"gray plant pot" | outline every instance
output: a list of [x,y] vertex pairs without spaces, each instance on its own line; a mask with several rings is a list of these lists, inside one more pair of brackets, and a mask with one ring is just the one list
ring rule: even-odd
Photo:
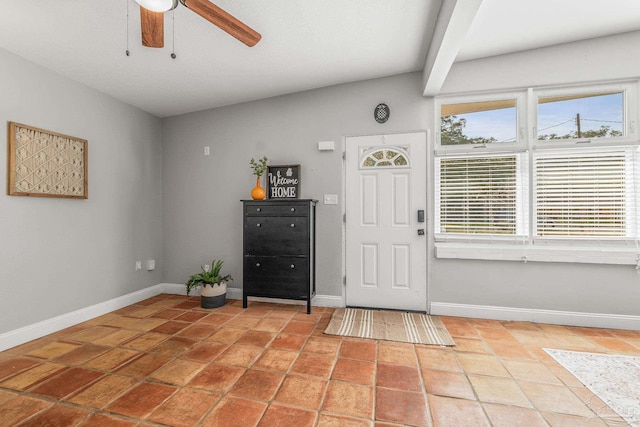
[[226,293],[220,295],[208,297],[209,296],[201,296],[201,307],[208,309],[221,307],[225,305],[226,299]]
[[226,298],[227,283],[228,282],[224,281],[218,284],[208,285],[203,285],[201,288],[201,308],[217,308],[222,306],[225,304]]

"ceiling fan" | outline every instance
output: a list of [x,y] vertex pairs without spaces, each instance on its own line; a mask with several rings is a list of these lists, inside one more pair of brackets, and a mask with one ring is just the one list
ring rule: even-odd
[[164,12],[175,9],[179,2],[187,8],[212,23],[238,40],[250,47],[255,45],[261,38],[260,34],[239,20],[217,6],[206,0],[135,0],[140,6],[142,40],[142,44],[147,47],[154,47],[159,48],[164,47]]

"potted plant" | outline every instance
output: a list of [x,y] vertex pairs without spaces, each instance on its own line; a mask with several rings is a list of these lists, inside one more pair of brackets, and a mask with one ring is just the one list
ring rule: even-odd
[[194,288],[201,287],[201,308],[216,308],[225,305],[227,286],[227,282],[233,278],[228,274],[224,275],[221,273],[223,262],[224,261],[213,259],[210,268],[204,268],[210,266],[202,266],[202,272],[191,275],[186,284],[187,297]]
[[266,197],[266,191],[261,187],[260,183],[261,177],[265,172],[267,168],[267,157],[264,157],[256,161],[252,158],[250,162],[250,165],[253,170],[255,175],[257,176],[256,187],[253,188],[251,195],[254,200],[264,200]]

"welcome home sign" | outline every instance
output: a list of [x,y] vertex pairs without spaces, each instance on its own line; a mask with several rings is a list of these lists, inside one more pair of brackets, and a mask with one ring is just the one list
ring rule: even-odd
[[300,165],[276,165],[274,166],[268,166],[268,199],[299,198],[300,176]]

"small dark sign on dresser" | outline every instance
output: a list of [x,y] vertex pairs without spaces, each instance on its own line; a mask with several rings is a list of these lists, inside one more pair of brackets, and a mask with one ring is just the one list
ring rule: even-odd
[[269,199],[282,199],[299,198],[300,180],[300,165],[277,165],[275,166],[268,166],[268,176],[267,193]]

